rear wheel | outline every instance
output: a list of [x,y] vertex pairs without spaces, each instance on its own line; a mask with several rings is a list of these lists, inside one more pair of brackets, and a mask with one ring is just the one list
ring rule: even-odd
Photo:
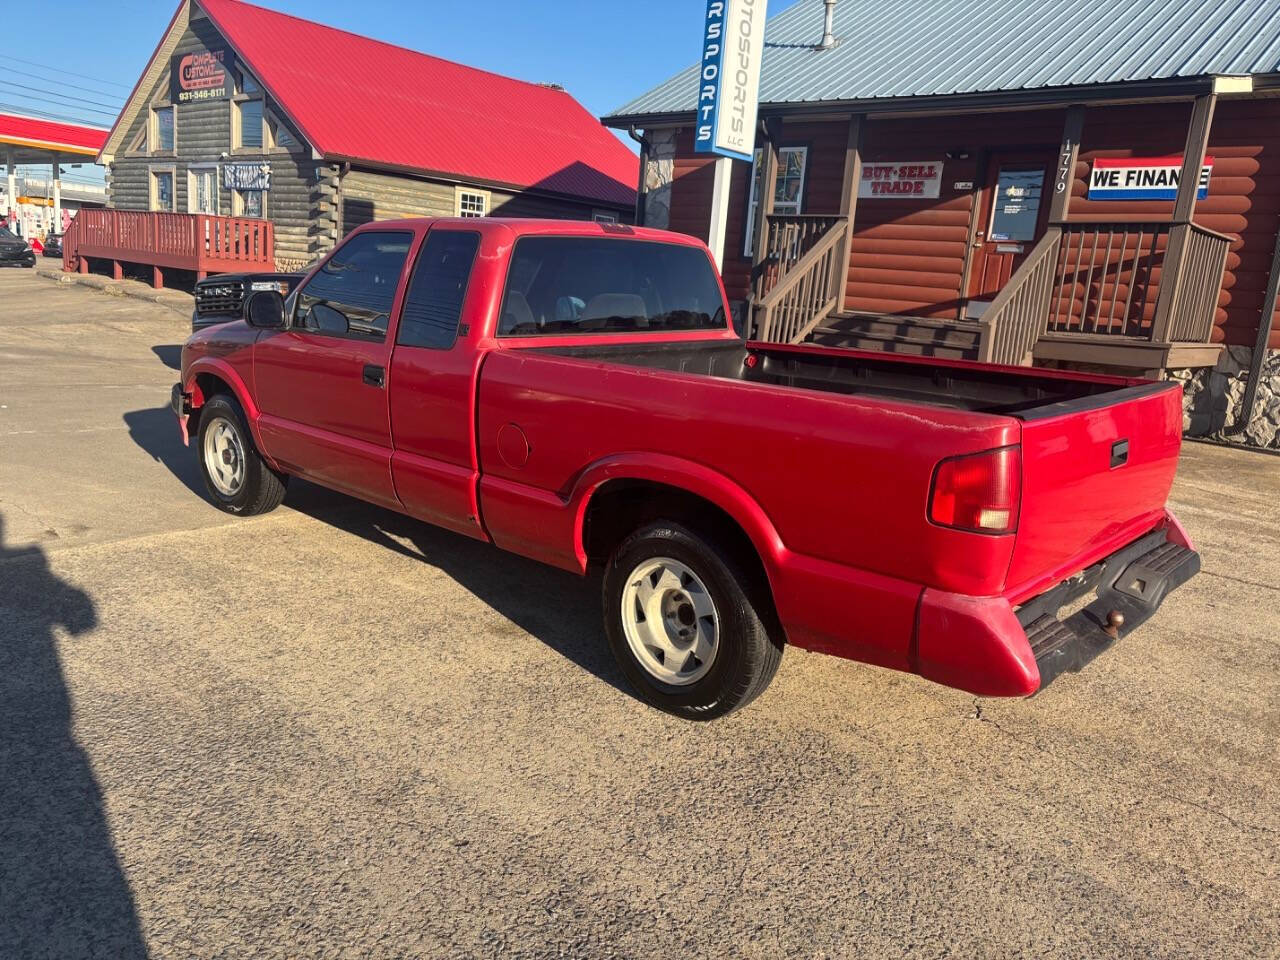
[[781,642],[770,634],[768,600],[732,556],[719,545],[678,524],[659,520],[636,531],[620,544],[609,561],[604,580],[605,627],[612,652],[630,682],[644,701],[681,717],[704,720],[722,716],[747,704],[766,688],[776,672],[782,655]]
[[254,445],[238,403],[230,396],[218,394],[208,400],[200,411],[198,449],[202,475],[211,500],[221,509],[229,513],[245,516],[269,512],[282,502],[288,478],[273,471],[263,460]]

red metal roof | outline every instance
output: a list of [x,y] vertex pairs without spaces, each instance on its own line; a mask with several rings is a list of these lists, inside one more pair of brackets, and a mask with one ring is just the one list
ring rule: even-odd
[[0,113],[0,143],[43,150],[56,150],[66,153],[76,153],[96,156],[106,140],[108,130],[99,128],[15,115]]
[[566,92],[494,74],[235,0],[200,0],[200,6],[315,148],[328,157],[370,162],[378,166],[428,171],[585,197],[623,206],[634,203],[638,158]]

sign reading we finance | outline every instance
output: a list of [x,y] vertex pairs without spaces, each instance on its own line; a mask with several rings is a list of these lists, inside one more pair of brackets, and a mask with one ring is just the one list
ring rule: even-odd
[[[1092,200],[1112,201],[1127,200],[1175,200],[1178,186],[1183,158],[1179,156],[1145,158],[1098,158],[1092,162],[1087,199]],[[1198,184],[1197,199],[1202,201],[1206,197],[1214,163],[1213,157],[1205,157]]]
[[708,0],[704,25],[703,54],[700,66],[695,152],[715,154],[749,162],[753,160],[756,134],[760,69],[763,47],[767,0]]

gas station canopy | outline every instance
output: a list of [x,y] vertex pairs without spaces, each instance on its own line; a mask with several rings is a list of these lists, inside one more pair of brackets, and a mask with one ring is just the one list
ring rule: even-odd
[[52,155],[95,157],[102,147],[109,131],[101,128],[8,114],[0,113],[0,159],[11,164],[46,164],[52,162]]

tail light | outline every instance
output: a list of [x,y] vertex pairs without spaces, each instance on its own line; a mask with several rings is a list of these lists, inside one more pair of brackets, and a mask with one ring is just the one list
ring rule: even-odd
[[929,518],[933,523],[957,529],[985,533],[1006,533],[1014,531],[1017,525],[1021,488],[1021,460],[1019,447],[1011,446],[941,461],[935,470],[929,505]]

